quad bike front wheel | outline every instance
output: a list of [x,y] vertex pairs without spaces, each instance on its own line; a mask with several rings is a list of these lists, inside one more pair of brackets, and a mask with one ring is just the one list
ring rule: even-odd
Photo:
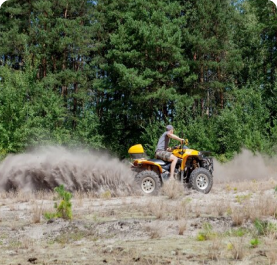
[[142,191],[145,195],[157,195],[159,190],[161,187],[161,181],[158,175],[153,171],[146,170],[142,171],[135,176],[135,179]]
[[209,193],[213,185],[213,178],[211,174],[207,169],[203,168],[195,168],[197,169],[193,170],[190,176],[189,181],[189,185],[194,189],[201,192],[206,194]]

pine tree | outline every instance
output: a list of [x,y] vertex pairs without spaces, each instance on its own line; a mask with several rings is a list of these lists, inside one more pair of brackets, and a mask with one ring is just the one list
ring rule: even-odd
[[[0,30],[0,51],[3,65],[11,65],[16,69],[23,69],[27,59],[26,57],[30,57],[32,67],[38,68],[36,77],[39,82],[39,88],[42,98],[47,90],[49,95],[53,92],[61,94],[64,102],[61,111],[66,111],[67,117],[63,121],[65,127],[70,130],[73,138],[78,138],[85,133],[80,131],[83,126],[84,122],[96,122],[86,129],[92,130],[86,134],[91,134],[95,129],[98,123],[94,109],[96,104],[90,104],[94,97],[89,82],[88,64],[91,62],[91,53],[94,49],[93,30],[94,19],[92,14],[94,5],[92,2],[71,0],[69,1],[56,1],[52,0],[44,1],[19,1],[13,0],[4,4],[0,11],[0,18],[2,22]],[[88,121],[83,121],[84,117],[90,117],[94,116],[93,120],[88,118]]]
[[277,78],[276,70],[277,72],[277,26],[276,22],[277,14],[277,9],[274,3],[270,1],[262,1],[260,0],[254,1],[248,0],[258,20],[259,32],[261,47],[260,59],[262,63],[260,68],[259,75],[259,81],[263,88],[264,98],[270,111],[272,120],[271,119],[271,124],[273,124],[273,120],[277,119],[277,109],[276,104],[277,88],[276,84]]
[[[157,119],[161,121],[169,120],[173,116],[174,102],[180,89],[179,78],[190,70],[181,50],[183,42],[181,27],[185,25],[185,17],[181,15],[182,7],[178,1],[147,1],[143,0],[133,1],[126,0],[114,2],[98,2],[99,12],[108,14],[104,26],[110,34],[105,48],[106,52],[102,54],[104,63],[99,68],[103,70],[103,75],[94,84],[102,89],[98,92],[102,99],[98,107],[102,114],[101,118],[103,129],[107,134],[107,140],[113,142],[120,137],[118,148],[126,144],[127,139],[140,137],[141,126],[146,125],[149,120],[153,121]],[[107,128],[113,128],[110,135]]]
[[214,1],[202,0],[191,1],[191,8],[187,11],[188,23],[188,28],[184,30],[187,34],[187,42],[185,46],[186,51],[190,58],[190,69],[197,76],[186,89],[189,95],[195,96],[194,111],[196,115],[202,116],[205,114],[209,116],[218,114],[220,110],[224,109],[226,102],[226,95],[231,86],[234,81],[234,76],[242,67],[241,53],[236,47],[233,40],[237,26],[234,15],[235,11],[229,0],[216,0]]

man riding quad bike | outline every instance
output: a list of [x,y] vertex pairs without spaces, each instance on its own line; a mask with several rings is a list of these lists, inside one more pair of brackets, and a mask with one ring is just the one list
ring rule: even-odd
[[[172,154],[176,156],[178,159],[175,169],[175,179],[197,191],[204,193],[209,193],[213,185],[213,159],[209,156],[211,152],[193,150],[187,147],[187,140],[180,145],[171,148]],[[163,184],[169,179],[171,162],[167,162],[159,159],[145,159],[145,153],[141,144],[138,144],[131,147],[128,152],[133,160],[132,166],[132,170],[136,172],[135,179],[141,188],[144,194],[152,195],[156,195]]]

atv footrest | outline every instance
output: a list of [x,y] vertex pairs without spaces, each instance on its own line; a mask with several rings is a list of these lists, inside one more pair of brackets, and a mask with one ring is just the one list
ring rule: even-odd
[[171,162],[166,162],[162,160],[158,159],[150,159],[147,161],[150,161],[158,164],[162,166],[169,164]]

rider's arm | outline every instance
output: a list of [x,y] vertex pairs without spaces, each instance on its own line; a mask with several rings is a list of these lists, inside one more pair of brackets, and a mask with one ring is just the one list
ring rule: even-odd
[[168,137],[169,137],[173,139],[177,140],[181,142],[183,141],[184,143],[184,139],[181,138],[171,133],[167,133]]

